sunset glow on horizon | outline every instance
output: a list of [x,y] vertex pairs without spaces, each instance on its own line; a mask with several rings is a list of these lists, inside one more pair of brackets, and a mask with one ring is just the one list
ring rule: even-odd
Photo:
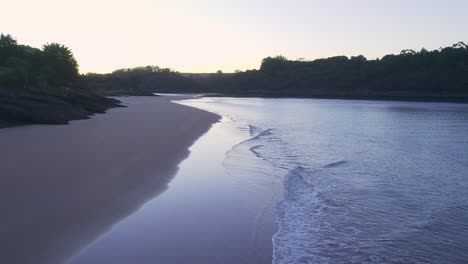
[[10,34],[23,44],[39,47],[48,42],[58,42],[71,48],[80,66],[81,73],[94,72],[100,73],[111,72],[115,69],[149,65],[168,67],[181,72],[214,72],[218,70],[229,72],[258,68],[263,58],[280,54],[290,59],[304,58],[308,60],[339,55],[353,56],[361,54],[371,59],[398,52],[404,49],[435,49],[462,41],[468,41],[466,26],[468,22],[468,1],[420,1],[373,1],[369,0],[349,1],[309,1],[305,0],[281,1],[208,1],[155,1],[145,0],[123,1],[63,1],[58,0],[26,1],[22,0],[12,1],[0,0],[4,9],[0,22],[0,33]]

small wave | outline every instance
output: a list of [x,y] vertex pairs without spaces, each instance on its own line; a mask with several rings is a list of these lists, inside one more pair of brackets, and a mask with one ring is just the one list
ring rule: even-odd
[[254,136],[260,134],[262,131],[262,129],[256,126],[250,124],[248,125],[250,136]]
[[[271,135],[272,133],[272,129],[269,129],[263,130],[260,128],[250,124],[248,126],[249,133],[251,137],[251,138],[248,139],[238,143],[231,148],[232,149],[226,152],[226,157],[230,156],[230,152],[231,153],[238,148],[243,145],[252,141],[258,140],[259,139],[264,136]],[[258,145],[256,146],[250,147],[250,151],[256,156],[260,158],[262,158],[261,154],[256,150],[258,149],[262,146]]]
[[314,249],[313,245],[315,244],[309,235],[312,229],[320,228],[319,224],[312,227],[312,223],[309,219],[312,213],[316,213],[321,209],[318,194],[313,190],[313,186],[303,179],[309,174],[303,167],[298,167],[289,171],[284,180],[284,198],[276,207],[277,220],[279,228],[278,232],[273,237],[273,263],[286,263],[319,262],[326,262],[326,259],[317,258],[315,254],[305,254],[305,250]]
[[340,166],[348,163],[348,161],[344,160],[341,160],[327,164],[321,167],[326,168],[332,168]]
[[268,135],[270,135],[272,131],[272,129],[263,129],[259,127],[249,124],[248,125],[248,129],[249,133],[252,138],[249,139],[245,141],[244,142],[257,139],[260,137]]
[[258,149],[259,149],[265,145],[257,145],[252,147],[249,150],[256,156],[260,158],[263,156],[258,151]]
[[287,198],[291,197],[296,196],[302,192],[306,191],[311,193],[312,191],[313,193],[313,186],[305,180],[305,177],[312,175],[312,171],[308,171],[304,168],[300,166],[299,166],[292,170],[286,175],[284,187],[285,189],[285,197]]
[[323,196],[316,188],[313,183],[317,177],[323,176],[324,170],[313,170],[298,166],[287,173],[284,180],[284,199],[276,206],[277,222],[279,227],[278,231],[273,238],[273,263],[277,264],[282,263],[346,263],[339,260],[342,256],[354,248],[354,240],[360,230],[350,225],[345,226],[336,223],[346,222],[346,211],[342,210]]
[[272,133],[272,129],[267,129],[262,131],[252,138],[249,140],[254,140],[264,136],[271,135]]

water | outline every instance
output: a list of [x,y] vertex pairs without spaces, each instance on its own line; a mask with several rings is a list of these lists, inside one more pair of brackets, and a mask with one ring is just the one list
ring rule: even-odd
[[[454,104],[296,99],[248,99],[206,98],[188,104],[230,116],[241,127],[249,127],[252,137],[234,148],[224,162],[227,169],[235,176],[237,170],[250,170],[252,177],[262,179],[259,175],[263,173],[282,183],[285,193],[274,209],[279,229],[273,237],[273,263],[468,263],[468,106]],[[244,164],[247,155],[262,157],[263,163]]]
[[[248,130],[239,130],[236,122],[226,117],[221,122],[216,124],[191,147],[189,158],[182,162],[176,175],[166,191],[142,206],[138,211],[123,219],[102,236],[72,257],[68,262],[74,264],[99,264],[103,263],[124,264],[132,263],[145,264],[162,263],[166,264],[201,263],[271,263],[272,249],[272,237],[277,228],[274,221],[273,209],[276,192],[269,180],[269,174],[253,176],[253,171],[233,168],[226,170],[226,152],[235,157],[237,152],[233,150],[233,146],[238,146],[241,150],[245,144],[237,144],[251,138]],[[237,164],[261,164],[261,160],[252,155],[242,155],[235,159]]]
[[156,263],[425,263],[468,263],[468,105],[455,104],[297,99],[202,98],[180,102],[223,115],[223,122],[217,124],[192,147],[190,157],[180,165],[180,170],[166,192],[145,205],[140,211],[124,220],[77,256],[72,263]]

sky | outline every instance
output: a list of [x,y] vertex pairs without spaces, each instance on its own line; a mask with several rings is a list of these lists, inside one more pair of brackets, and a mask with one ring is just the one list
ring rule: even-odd
[[381,57],[386,54],[396,54],[407,48],[418,50],[424,47],[430,50],[451,45],[459,41],[468,42],[468,0],[462,0],[283,0],[195,0],[191,1],[171,0],[28,0],[0,0],[2,11],[0,17],[0,33],[11,34],[21,43],[40,48],[44,43],[58,42],[71,48],[80,66],[80,73],[94,72],[99,73],[111,72],[116,69],[150,65],[166,67],[182,72],[214,72],[218,70],[225,72],[258,68],[264,57],[282,55],[290,59],[302,58],[309,60],[340,55],[352,56],[363,55],[370,59]]

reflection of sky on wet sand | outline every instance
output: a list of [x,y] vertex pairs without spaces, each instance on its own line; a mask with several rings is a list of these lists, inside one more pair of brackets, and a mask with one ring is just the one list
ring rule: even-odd
[[242,188],[245,182],[241,182],[227,174],[222,164],[226,153],[233,145],[246,139],[250,135],[238,131],[226,116],[222,122],[214,125],[211,130],[196,142],[191,148],[190,157],[181,163],[179,171],[166,192],[143,206],[141,210],[119,223],[108,233],[90,245],[70,262],[74,264],[87,263],[211,263],[215,260],[219,263],[271,263],[271,237],[274,232],[273,219],[269,214],[271,228],[265,230],[264,234],[257,235],[256,219],[259,207],[264,206],[263,201],[253,201]]

